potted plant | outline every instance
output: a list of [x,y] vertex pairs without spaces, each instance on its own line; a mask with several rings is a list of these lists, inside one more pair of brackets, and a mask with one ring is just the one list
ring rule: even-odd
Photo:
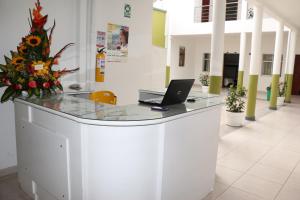
[[246,91],[244,87],[242,89],[238,90],[234,87],[232,85],[229,90],[228,96],[226,98],[226,123],[227,125],[236,127],[239,126],[243,126],[244,119],[244,115],[245,101],[243,97],[247,96],[246,95]]
[[285,96],[286,86],[287,88],[286,82],[280,82],[278,85],[278,93],[277,102],[277,106],[283,106],[284,104]]
[[202,92],[204,93],[208,93],[209,87],[209,75],[206,73],[204,73],[200,75],[199,80],[201,84],[202,88]]

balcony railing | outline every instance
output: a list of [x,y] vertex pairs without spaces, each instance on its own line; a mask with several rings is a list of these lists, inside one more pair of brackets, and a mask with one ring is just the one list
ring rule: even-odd
[[[197,23],[209,22],[212,21],[213,5],[212,4],[208,5],[196,6],[194,9],[194,22]],[[231,21],[240,19],[241,7],[241,1],[239,0],[227,0],[226,5],[226,18],[225,16],[226,21]]]

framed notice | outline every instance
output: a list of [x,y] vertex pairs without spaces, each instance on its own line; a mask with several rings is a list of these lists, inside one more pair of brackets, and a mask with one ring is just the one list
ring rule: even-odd
[[107,38],[107,61],[110,62],[126,62],[128,57],[128,51],[129,31],[129,27],[120,25],[112,24],[108,23]]

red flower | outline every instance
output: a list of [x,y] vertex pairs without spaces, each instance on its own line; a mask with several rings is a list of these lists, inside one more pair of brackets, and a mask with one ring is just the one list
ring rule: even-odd
[[18,84],[14,86],[15,90],[21,90],[22,89],[22,85],[20,84]]
[[37,86],[37,85],[36,81],[30,81],[28,84],[29,87],[32,88],[36,88]]
[[5,79],[4,83],[6,84],[4,85],[11,86],[12,85],[10,81],[11,80]]
[[44,88],[48,89],[50,87],[50,83],[48,82],[44,82],[43,85]]
[[56,80],[53,82],[55,86],[57,86],[61,84],[60,81]]

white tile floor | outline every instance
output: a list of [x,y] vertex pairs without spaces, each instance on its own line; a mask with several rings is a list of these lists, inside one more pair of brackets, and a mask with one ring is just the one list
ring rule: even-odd
[[[217,164],[215,188],[204,200],[296,200],[300,200],[300,98],[298,97],[293,99],[294,104],[289,104],[280,108],[276,111],[268,111],[268,103],[262,100],[258,100],[257,108],[258,116],[257,121],[253,122],[247,122],[243,128],[236,128],[228,127],[222,122],[221,126],[218,159]],[[223,121],[225,116],[222,116]]]
[[[216,180],[214,190],[204,200],[300,200],[300,97],[293,99],[294,103],[280,108],[276,111],[269,111],[267,102],[263,100],[258,100],[256,112],[257,121],[253,122],[247,122],[245,126],[241,128],[234,128],[224,125],[224,111],[222,115],[222,121],[220,135],[218,159],[216,173]],[[5,178],[0,178],[0,200],[27,200],[29,199],[18,187],[16,174]]]

